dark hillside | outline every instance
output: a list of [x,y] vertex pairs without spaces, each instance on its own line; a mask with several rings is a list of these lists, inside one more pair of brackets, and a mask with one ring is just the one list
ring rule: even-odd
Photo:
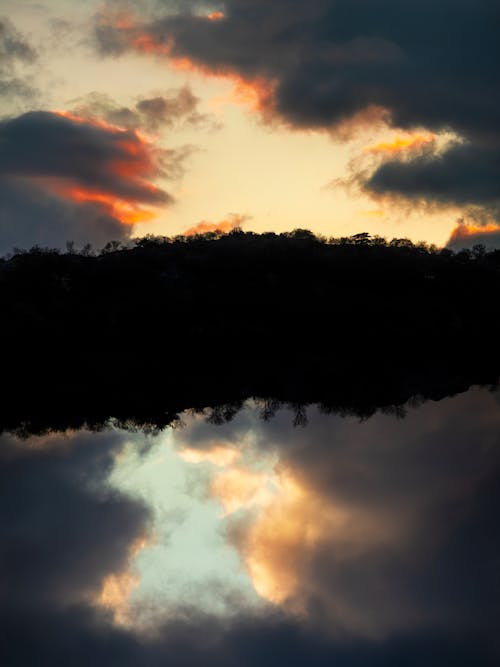
[[1,411],[1,428],[15,428],[28,423],[31,429],[62,428],[87,422],[97,425],[109,417],[163,425],[181,409],[237,403],[249,397],[270,398],[299,405],[318,402],[329,408],[367,414],[378,408],[402,404],[413,397],[437,398],[467,389],[472,384],[494,384],[500,375],[499,333],[500,251],[487,253],[481,247],[455,254],[396,239],[389,243],[366,235],[326,241],[303,230],[281,235],[234,232],[228,235],[170,239],[146,238],[127,248],[109,246],[98,255],[34,250],[0,261],[1,341],[6,392]]

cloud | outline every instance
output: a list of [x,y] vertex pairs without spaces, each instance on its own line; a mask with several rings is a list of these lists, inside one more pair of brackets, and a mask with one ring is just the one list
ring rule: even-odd
[[[194,11],[199,3],[187,2],[184,11],[142,21],[129,15],[100,14],[96,26],[96,38],[101,51],[115,53],[128,49],[150,49],[174,58],[189,58],[195,63],[214,71],[235,71],[250,81],[257,76],[276,82],[276,109],[288,121],[296,125],[328,127],[374,104],[389,109],[397,126],[412,127],[417,124],[438,129],[453,127],[462,132],[480,129],[479,120],[487,121],[488,129],[497,133],[495,118],[495,91],[490,87],[496,76],[497,39],[494,27],[498,12],[497,2],[488,0],[479,6],[469,0],[457,4],[447,0],[436,4],[427,0],[411,7],[402,16],[399,5],[392,0],[380,0],[376,3],[318,0],[308,3],[298,0],[279,0],[271,4],[264,1],[230,0],[224,4],[224,16],[216,21],[207,21],[205,16]],[[447,27],[446,40],[438,26],[444,21]]]
[[365,184],[366,189],[376,194],[386,194],[405,197],[411,199],[436,202],[446,205],[473,206],[480,205],[497,216],[500,206],[500,192],[498,186],[500,179],[500,145],[480,145],[469,142],[453,145],[440,155],[426,153],[408,161],[392,160],[384,163],[378,167]]
[[0,206],[0,248],[10,250],[12,246],[34,244],[63,246],[67,240],[84,240],[95,243],[128,237],[131,224],[153,218],[153,208],[169,205],[173,200],[169,194],[154,184],[154,180],[162,176],[177,177],[185,156],[173,150],[158,149],[133,130],[125,130],[100,121],[83,119],[67,113],[37,111],[0,121],[0,186],[4,194]]
[[452,231],[446,245],[453,250],[460,250],[466,248],[471,248],[477,244],[483,244],[487,249],[492,248],[500,248],[500,225],[490,223],[481,225],[469,223],[464,221],[460,221]]
[[160,204],[168,203],[170,197],[148,181],[162,174],[161,165],[151,146],[141,139],[138,134],[98,123],[93,123],[62,112],[45,112],[39,111],[24,114],[16,118],[5,120],[0,125],[0,140],[2,144],[2,152],[0,156],[0,175],[34,178],[59,181],[63,190],[65,186],[86,189],[127,201]]
[[1,58],[0,62],[3,69],[13,65],[16,61],[29,62],[33,62],[36,57],[36,53],[25,37],[18,32],[15,27],[9,19],[2,17],[0,20],[0,54]]
[[64,610],[83,603],[99,593],[104,579],[110,573],[122,569],[127,563],[130,544],[147,533],[150,514],[145,506],[107,487],[106,480],[114,463],[114,457],[124,444],[123,434],[110,432],[94,435],[83,433],[34,437],[24,441],[5,435],[1,437],[0,470],[2,494],[0,541],[2,545],[0,571],[3,584],[1,608],[4,613],[10,607],[37,610]]
[[374,144],[366,146],[363,151],[367,154],[389,156],[403,154],[410,154],[417,151],[427,150],[434,147],[437,137],[435,134],[428,132],[417,132],[398,133],[393,136],[391,140],[387,141],[380,141]]
[[35,89],[21,73],[20,69],[24,66],[34,64],[38,55],[25,36],[20,33],[8,18],[0,16],[0,98],[5,113],[5,105],[11,106],[18,100],[33,98],[36,93]]
[[[193,448],[210,448],[210,437],[217,439],[218,446],[247,442],[251,433],[252,450],[217,475],[210,491],[227,513],[231,534],[258,592],[265,598],[337,638],[345,635],[385,641],[399,634],[426,632],[477,632],[491,639],[495,636],[494,621],[500,610],[493,590],[499,581],[494,565],[500,542],[492,531],[499,495],[500,450],[497,434],[500,423],[499,397],[480,390],[419,407],[402,420],[380,414],[362,423],[350,418],[325,416],[312,409],[306,429],[293,428],[291,414],[280,413],[267,423],[252,420],[249,410],[220,428],[197,422],[179,437]],[[264,456],[279,457],[272,469],[253,468],[257,450]],[[247,508],[247,516],[241,516],[241,508]]]
[[7,253],[16,248],[30,248],[34,246],[60,248],[65,246],[66,241],[73,241],[78,248],[90,242],[98,249],[113,240],[125,240],[128,236],[130,228],[122,224],[109,208],[98,202],[88,201],[79,202],[47,191],[44,187],[25,179],[8,178],[0,181],[0,253]]
[[193,127],[214,126],[215,124],[210,114],[201,114],[198,109],[200,99],[194,95],[188,85],[167,94],[141,98],[133,107],[119,106],[106,94],[93,93],[78,101],[76,105],[72,110],[75,115],[89,119],[105,120],[113,125],[131,130],[140,129],[150,132],[156,132],[164,128],[171,128],[176,124],[185,124]]
[[224,76],[253,91],[253,107],[263,115],[296,128],[317,128],[342,136],[356,128],[355,118],[366,125],[367,114],[405,131],[423,127],[430,133],[452,132],[465,140],[464,145],[452,147],[438,159],[417,158],[400,168],[398,161],[382,165],[365,186],[377,193],[394,193],[412,199],[420,196],[443,205],[473,204],[482,207],[498,201],[498,164],[500,155],[498,62],[500,55],[496,26],[500,18],[498,1],[488,0],[479,4],[471,0],[414,3],[403,11],[396,0],[361,0],[280,0],[270,3],[265,0],[228,0],[216,20],[208,20],[197,1],[184,3],[183,8],[139,19],[133,15],[101,13],[96,20],[95,37],[100,53],[117,55],[129,49],[168,59],[174,66],[192,69],[209,76]]
[[225,18],[225,14],[219,11],[215,11],[208,14],[207,14],[205,18],[210,21],[215,21],[222,20]]
[[[260,452],[280,458],[274,472],[280,484],[263,498],[248,492],[251,511],[265,506],[267,513],[250,515],[234,543],[288,593],[277,604],[220,619],[187,607],[171,614],[154,634],[123,626],[116,613],[134,585],[129,566],[130,553],[148,533],[153,510],[108,486],[109,474],[126,441],[141,445],[134,435],[111,431],[43,436],[22,441],[4,434],[0,444],[0,572],[2,579],[0,654],[5,665],[58,665],[119,664],[125,667],[154,667],[165,664],[188,665],[207,663],[228,667],[275,666],[295,664],[372,667],[392,664],[494,667],[498,662],[497,617],[498,481],[500,467],[498,397],[477,391],[439,403],[429,403],[404,421],[380,415],[364,423],[311,412],[308,429],[293,429],[290,414],[280,413],[268,423],[258,421],[255,413],[245,409],[232,423],[217,427],[198,420],[177,433],[180,442],[208,453],[214,441],[218,441],[217,469],[255,465],[264,474]],[[219,457],[224,441],[237,448],[245,441],[252,449],[237,459]],[[300,614],[291,613],[290,598],[303,604]]]
[[244,223],[252,217],[247,215],[234,214],[230,214],[227,218],[214,223],[205,221],[200,222],[194,226],[189,228],[183,232],[183,236],[193,236],[199,234],[204,234],[210,232],[216,232],[227,233],[235,229],[242,227]]

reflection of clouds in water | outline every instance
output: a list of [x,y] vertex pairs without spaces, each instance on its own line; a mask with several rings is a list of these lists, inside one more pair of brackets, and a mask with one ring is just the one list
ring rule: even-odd
[[114,608],[116,618],[129,627],[137,629],[153,629],[168,618],[186,614],[191,607],[202,613],[226,616],[259,602],[234,546],[228,544],[220,518],[220,506],[207,496],[207,480],[212,471],[234,464],[241,454],[237,449],[217,445],[202,451],[186,448],[179,452],[174,448],[172,440],[174,433],[170,428],[154,439],[154,444],[145,455],[138,455],[133,444],[117,463],[110,480],[116,488],[140,498],[147,503],[153,514],[152,539],[138,550],[126,571],[114,574],[107,582],[107,599]]
[[109,487],[107,481],[117,454],[122,448],[127,435],[113,431],[93,434],[83,431],[59,435],[51,435],[20,440],[5,434],[0,438],[0,545],[0,577],[2,588],[1,614],[3,605],[20,608],[65,610],[72,605],[85,603],[98,597],[105,578],[114,572],[121,572],[128,567],[129,547],[148,535],[150,514],[145,504]]
[[132,616],[130,602],[132,594],[140,586],[140,579],[135,562],[140,552],[146,548],[151,541],[147,539],[141,538],[132,543],[129,548],[129,558],[125,568],[119,572],[113,572],[103,579],[102,587],[98,595],[94,598],[93,603],[110,611],[113,615],[113,620],[115,624],[127,627],[134,627],[134,620]]
[[215,427],[198,418],[186,419],[185,429],[167,430],[153,439],[116,431],[49,436],[22,441],[3,435],[0,450],[0,574],[3,586],[0,604],[1,654],[7,664],[90,664],[118,664],[128,667],[173,664],[274,665],[291,663],[344,667],[395,664],[498,665],[496,630],[499,608],[500,407],[498,397],[481,390],[411,410],[405,420],[379,415],[365,422],[322,415],[311,408],[308,428],[293,428],[290,414],[282,410],[269,422],[260,421],[250,405],[231,423]]
[[[500,538],[492,523],[500,489],[500,410],[497,397],[484,391],[475,391],[437,403],[427,403],[401,421],[381,414],[365,422],[311,413],[307,429],[294,429],[286,412],[264,423],[249,408],[232,422],[217,428],[197,420],[178,436],[192,448],[210,449],[212,438],[233,448],[253,430],[252,445],[280,457],[273,474],[258,473],[240,464],[214,476],[211,488],[213,496],[221,502],[227,514],[248,504],[252,511],[244,522],[241,517],[233,539],[259,594],[291,611],[301,610],[331,631],[379,637],[418,626],[450,624],[460,627],[491,628],[492,619],[484,610],[498,607],[498,601],[492,599],[492,586],[498,586],[498,574],[493,566],[500,550]],[[484,526],[484,537],[472,547],[468,533],[479,534],[477,526]]]

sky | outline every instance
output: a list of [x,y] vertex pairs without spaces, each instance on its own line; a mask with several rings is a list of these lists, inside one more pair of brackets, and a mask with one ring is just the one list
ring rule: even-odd
[[[272,404],[252,399],[226,424],[189,410],[167,429],[149,433],[119,428],[113,421],[95,432],[85,428],[39,435],[0,433],[0,665],[7,667],[109,666],[326,667],[494,667],[500,663],[500,597],[498,512],[500,504],[500,392],[475,388],[447,399],[408,406],[405,418],[383,410],[364,420],[307,407],[307,424],[282,405],[269,420]],[[0,0],[0,255],[35,246],[65,249],[68,243],[97,249],[148,234],[170,236],[222,231],[282,232],[304,227],[329,238],[366,232],[458,249],[478,243],[500,248],[499,0],[149,0]],[[43,377],[36,377],[34,391],[46,389]],[[128,358],[119,359],[125,380]],[[34,343],[30,355],[44,354]]]
[[151,667],[163,665],[299,665],[352,667],[446,665],[498,665],[499,554],[500,397],[482,388],[464,394],[407,408],[405,419],[380,413],[364,421],[307,408],[307,426],[294,426],[294,412],[280,408],[270,420],[262,420],[263,403],[248,402],[232,421],[219,425],[207,421],[206,414],[183,413],[177,427],[150,434],[122,430],[111,424],[94,434],[86,429],[21,438],[5,433],[0,437],[0,622],[0,655],[5,666],[112,665]]
[[495,0],[421,2],[322,0],[231,0],[211,3],[188,0],[95,1],[45,0],[34,2],[3,0],[0,7],[0,252],[36,245],[65,248],[67,240],[101,249],[107,242],[150,234],[169,236],[238,227],[255,232],[307,229],[325,236],[346,236],[365,231],[390,238],[399,237],[458,248],[480,242],[491,248],[500,245],[499,188],[500,160],[498,60],[500,55],[496,31],[500,10]]

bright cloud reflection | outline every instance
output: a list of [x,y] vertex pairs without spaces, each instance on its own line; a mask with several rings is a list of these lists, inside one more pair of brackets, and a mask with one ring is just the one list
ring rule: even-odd
[[208,481],[224,468],[234,465],[241,455],[236,448],[217,445],[206,451],[177,447],[175,443],[176,431],[168,430],[152,440],[151,446],[146,453],[137,453],[137,444],[131,442],[117,459],[110,481],[113,486],[145,501],[153,510],[153,521],[150,539],[132,547],[127,570],[107,576],[96,603],[112,611],[116,623],[143,629],[157,625],[172,615],[178,615],[181,609],[195,608],[201,612],[218,615],[230,615],[242,607],[258,604],[258,598],[236,550],[227,540],[219,502],[207,496]]
[[[498,442],[500,411],[498,397],[482,390],[412,409],[403,421],[382,413],[361,424],[355,419],[323,415],[311,408],[309,425],[305,429],[293,427],[293,415],[283,409],[268,423],[259,418],[257,407],[250,402],[231,423],[218,426],[206,422],[203,416],[183,415],[184,428],[164,430],[145,455],[137,455],[137,446],[131,446],[118,458],[111,480],[118,489],[142,498],[155,510],[150,539],[131,552],[128,567],[105,580],[98,603],[114,612],[115,622],[145,629],[183,614],[201,613],[226,618],[273,609],[296,618],[306,617],[329,634],[349,633],[377,640],[399,632],[440,622],[444,608],[458,626],[472,622],[468,605],[457,606],[452,600],[468,592],[458,584],[467,581],[472,571],[485,573],[476,590],[485,588],[492,560],[486,545],[470,555],[469,526],[491,520],[477,490],[488,489],[490,477],[500,465]],[[477,559],[474,571],[462,564]]]

